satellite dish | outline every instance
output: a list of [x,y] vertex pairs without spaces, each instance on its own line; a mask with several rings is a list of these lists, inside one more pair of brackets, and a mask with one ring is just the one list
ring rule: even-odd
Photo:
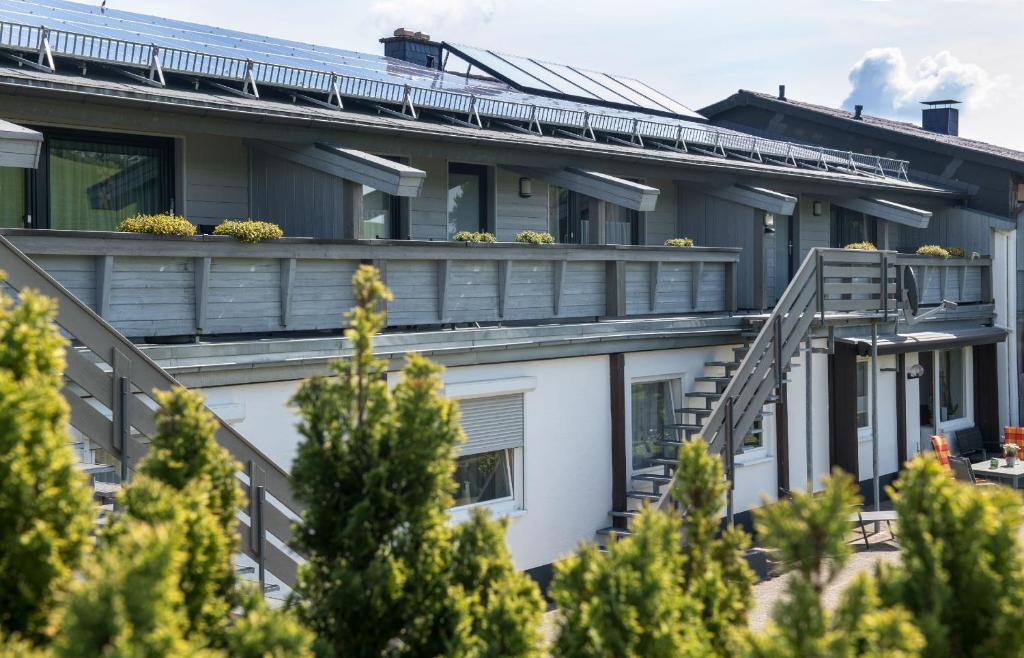
[[916,316],[919,311],[919,304],[920,300],[917,280],[913,268],[909,267],[903,268],[903,278],[904,300],[906,304],[910,307],[911,315]]

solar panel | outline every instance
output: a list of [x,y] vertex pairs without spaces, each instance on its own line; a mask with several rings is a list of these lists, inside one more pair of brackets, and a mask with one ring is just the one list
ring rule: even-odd
[[703,118],[695,112],[659,92],[651,94],[649,85],[631,85],[629,79],[583,69],[465,45],[444,43],[445,47],[464,59],[501,80],[521,90],[545,94],[558,93],[569,97],[591,101],[596,98],[603,102],[690,118]]
[[[638,81],[527,59],[474,50],[490,70],[530,81],[531,88],[516,89],[505,81],[482,79],[431,69],[391,58],[244,33],[185,22],[84,5],[63,0],[0,0],[0,49],[31,62],[45,39],[54,57],[96,62],[146,73],[156,57],[164,72],[199,79],[218,80],[242,93],[251,84],[326,96],[336,88],[341,97],[404,109],[410,106],[433,111],[456,121],[453,115],[497,121],[520,130],[564,129],[567,135],[587,136],[589,130],[607,134],[608,138],[640,146],[644,139],[662,140],[661,147],[763,161],[769,156],[787,164],[872,171],[880,175],[906,178],[906,162],[772,141],[688,120],[700,116]],[[675,113],[677,117],[655,116],[649,110]]]

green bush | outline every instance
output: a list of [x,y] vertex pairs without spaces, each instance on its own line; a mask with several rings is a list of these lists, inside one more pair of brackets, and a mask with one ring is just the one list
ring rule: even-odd
[[139,214],[125,219],[119,224],[116,230],[122,232],[144,233],[185,237],[193,236],[196,232],[196,226],[184,217],[164,214],[152,215]]
[[844,249],[858,250],[871,251],[877,251],[876,247],[873,243],[866,241],[862,242],[857,242],[848,244],[844,246]]
[[938,245],[923,245],[918,248],[916,252],[918,255],[931,256],[943,258],[947,258],[950,256],[950,252]]
[[529,230],[518,233],[515,237],[516,242],[532,244],[551,244],[555,242],[554,237],[549,233],[545,232],[531,231]]
[[948,251],[949,256],[954,257],[962,258],[966,256],[966,251],[961,247],[957,247],[951,246],[946,248],[947,253]]
[[227,220],[215,227],[213,234],[231,236],[244,243],[253,244],[266,240],[276,239],[284,236],[281,228],[275,224],[263,221],[251,220]]
[[694,243],[693,239],[685,237],[680,238],[673,238],[669,239],[664,242],[664,246],[673,247],[693,247]]
[[493,243],[497,241],[494,235],[488,232],[459,231],[451,238],[455,241],[459,241],[479,243]]

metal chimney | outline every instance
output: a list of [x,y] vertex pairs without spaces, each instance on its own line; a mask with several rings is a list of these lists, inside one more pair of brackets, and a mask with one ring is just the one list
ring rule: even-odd
[[958,120],[959,110],[955,106],[960,104],[960,101],[950,99],[921,102],[924,107],[922,113],[922,128],[927,131],[954,136],[958,136]]
[[442,69],[442,46],[440,42],[431,41],[429,34],[410,30],[403,28],[398,28],[393,32],[393,36],[381,38],[380,42],[384,44],[384,56],[402,60],[430,68],[440,70]]
[[862,120],[863,105],[858,104],[854,106],[854,114],[853,118],[856,120]]
[[786,97],[786,88],[784,84],[780,84],[778,88],[778,99],[783,101],[787,100]]

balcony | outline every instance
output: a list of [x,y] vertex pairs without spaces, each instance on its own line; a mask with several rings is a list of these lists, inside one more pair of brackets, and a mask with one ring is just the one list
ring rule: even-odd
[[387,327],[423,327],[484,323],[537,324],[589,319],[696,314],[730,314],[736,311],[738,248],[496,244],[408,241],[329,241],[291,237],[249,246],[226,237],[173,238],[121,233],[9,229],[1,233],[127,337],[220,335],[335,330],[343,326],[343,313],[353,305],[350,278],[360,262],[377,265],[396,298],[387,307]]

